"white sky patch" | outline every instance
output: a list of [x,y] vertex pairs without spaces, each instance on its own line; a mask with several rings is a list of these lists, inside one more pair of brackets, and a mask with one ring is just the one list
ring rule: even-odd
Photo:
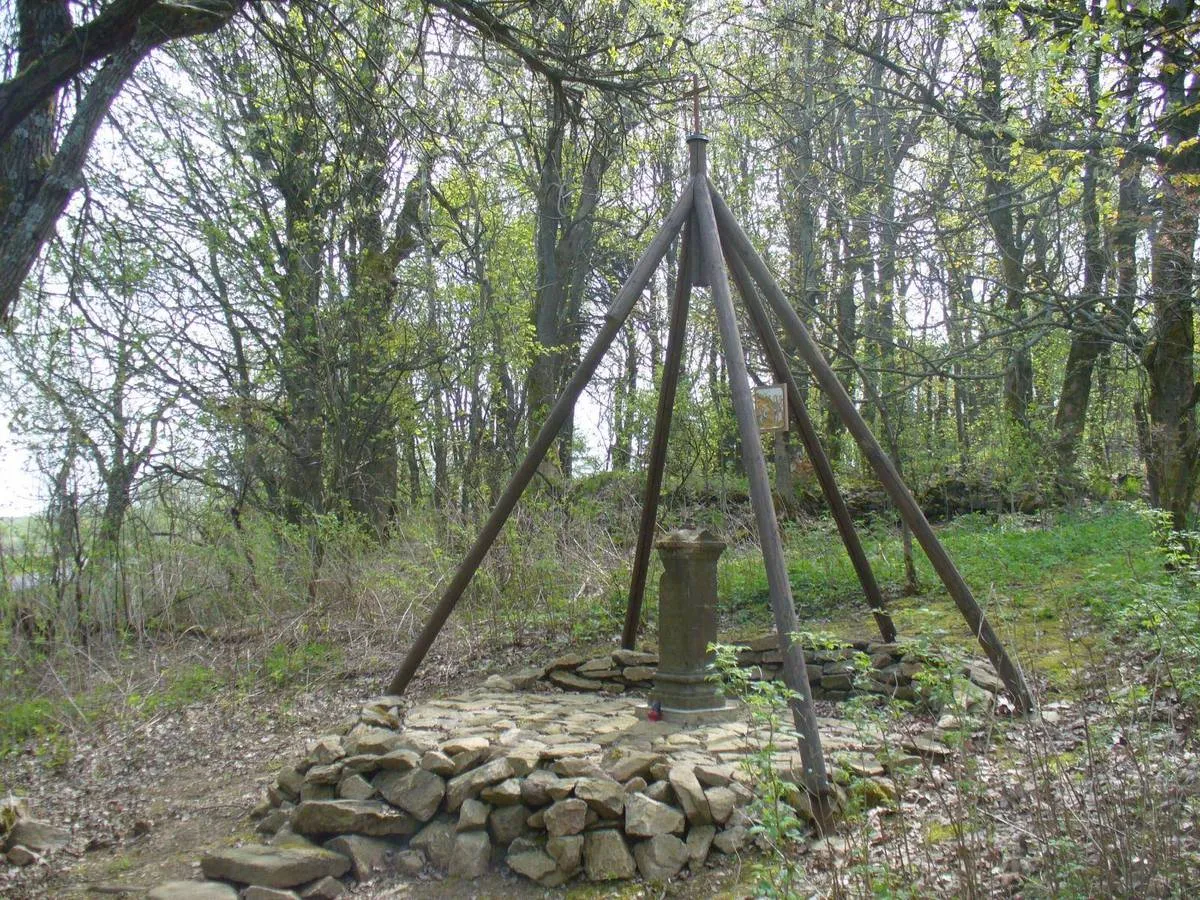
[[40,496],[38,480],[33,473],[33,460],[12,433],[8,418],[0,413],[0,517],[20,517],[35,514],[40,511],[45,502]]

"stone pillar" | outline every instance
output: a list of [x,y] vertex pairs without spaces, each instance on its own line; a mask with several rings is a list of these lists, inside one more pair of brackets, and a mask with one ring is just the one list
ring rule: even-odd
[[660,702],[665,713],[724,710],[726,706],[719,684],[708,679],[712,673],[712,656],[707,647],[717,638],[717,560],[727,545],[708,531],[675,530],[655,543],[665,568],[660,583],[658,607],[659,662],[651,700]]

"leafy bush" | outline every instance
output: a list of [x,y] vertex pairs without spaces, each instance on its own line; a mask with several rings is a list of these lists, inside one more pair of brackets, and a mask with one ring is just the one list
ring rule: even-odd
[[[1168,681],[1191,706],[1200,708],[1200,532],[1173,532],[1169,513],[1142,509],[1139,514],[1152,528],[1157,540],[1149,553],[1143,555],[1158,571],[1157,576],[1131,585],[1124,592],[1098,591],[1089,598],[1089,608],[1098,618],[1158,661]],[[1096,570],[1096,584],[1101,585],[1112,579],[1112,564]]]
[[740,763],[754,784],[755,798],[748,812],[754,822],[751,832],[770,859],[756,868],[759,896],[787,898],[792,895],[793,887],[799,880],[802,871],[795,859],[795,848],[806,835],[807,828],[795,811],[802,789],[784,780],[775,764],[775,756],[782,748],[781,743],[787,740],[793,747],[799,737],[790,722],[789,704],[796,695],[780,681],[752,680],[749,671],[739,666],[737,659],[738,647],[719,644],[709,647],[714,653],[715,678],[721,682],[725,693],[743,704],[751,730],[765,730],[767,736]]

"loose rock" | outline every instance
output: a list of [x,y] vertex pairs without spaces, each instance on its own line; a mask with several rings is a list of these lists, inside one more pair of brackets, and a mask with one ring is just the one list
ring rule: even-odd
[[675,794],[669,782],[665,780],[657,780],[650,784],[643,792],[647,797],[662,803],[671,803],[675,798]]
[[622,786],[617,781],[594,778],[581,778],[576,783],[574,792],[576,797],[583,800],[603,818],[615,819],[621,816],[624,810],[625,796]]
[[452,857],[450,861],[449,874],[453,877],[472,879],[477,878],[486,873],[490,861],[491,845],[487,831],[471,831],[458,834],[455,840]]
[[726,787],[713,787],[705,790],[704,794],[709,806],[712,819],[717,825],[724,825],[727,821],[736,807],[737,798],[733,791]]
[[338,795],[340,799],[359,800],[367,800],[375,795],[375,787],[359,774],[352,774],[343,778],[338,786]]
[[368,755],[383,756],[397,749],[401,749],[403,741],[399,734],[389,729],[361,726],[351,732],[347,737],[345,744],[345,756]]
[[485,737],[477,735],[473,735],[457,738],[453,738],[442,743],[440,748],[443,753],[451,757],[464,753],[484,751],[490,748],[490,741]]
[[[418,767],[421,763],[421,755],[410,749],[401,748],[375,758],[375,769],[405,771]],[[350,763],[346,762],[347,767],[350,767]]]
[[551,836],[558,836],[576,834],[582,832],[585,826],[588,807],[584,801],[577,798],[571,798],[558,801],[544,811],[545,828]]
[[463,801],[455,831],[459,832],[482,829],[486,826],[488,817],[491,811],[491,807],[481,801],[473,799]]
[[438,776],[420,767],[404,772],[385,771],[376,776],[372,783],[375,789],[390,803],[410,813],[422,822],[430,820],[437,811],[446,792],[446,783]]
[[418,822],[412,815],[393,808],[379,801],[328,800],[303,802],[297,807],[292,820],[292,828],[299,834],[314,835],[360,834],[379,837],[411,835],[418,829]]
[[319,848],[285,848],[261,846],[247,846],[215,850],[205,853],[201,859],[201,870],[207,878],[275,888],[286,888],[306,883],[325,876],[340,876],[350,868],[350,860],[339,853]]
[[324,847],[349,859],[351,872],[357,881],[367,881],[376,873],[389,871],[393,868],[399,848],[395,845],[383,840],[359,835],[343,835],[325,842]]
[[21,844],[15,844],[8,851],[5,857],[10,864],[22,867],[32,865],[38,862],[42,858],[39,854]]
[[513,682],[502,676],[494,674],[488,677],[483,684],[485,688],[502,692],[511,692],[515,690]]
[[618,831],[611,829],[604,829],[587,833],[584,837],[583,855],[585,872],[589,880],[600,881],[632,878],[637,870],[636,863],[623,837]]
[[310,747],[304,761],[305,768],[330,764],[347,755],[342,746],[342,738],[337,735],[328,735],[317,739]]
[[684,765],[672,767],[669,773],[670,784],[690,823],[695,824],[710,824],[714,821],[708,801],[700,784],[695,775],[692,767]]
[[568,877],[578,872],[582,865],[582,858],[584,838],[581,834],[550,837],[546,843],[546,852],[555,859],[558,869]]
[[683,813],[670,805],[653,800],[641,794],[631,794],[626,798],[625,809],[625,830],[628,835],[639,837],[652,837],[659,834],[674,833],[682,833],[687,823]]
[[447,818],[439,817],[427,825],[410,840],[410,848],[423,851],[428,860],[437,868],[443,871],[447,870],[454,852],[456,835],[455,824]]
[[750,839],[749,829],[744,825],[740,823],[726,828],[714,837],[712,844],[715,848],[723,853],[732,854],[737,852],[744,848]]
[[550,681],[557,686],[567,690],[576,691],[597,692],[602,690],[605,684],[601,681],[582,677],[565,670],[556,670],[548,676]]
[[505,861],[511,870],[535,881],[539,881],[546,876],[557,870],[556,862],[545,852],[539,849],[534,849],[516,853],[509,853]]
[[658,661],[658,655],[654,653],[624,649],[620,649],[612,652],[611,656],[612,660],[616,663],[623,666],[649,666],[656,665]]
[[624,782],[635,777],[645,777],[649,775],[651,767],[663,761],[664,757],[659,754],[634,751],[621,756],[607,766],[607,772],[611,777],[620,782]]
[[523,802],[532,807],[544,806],[552,801],[548,791],[550,786],[558,784],[560,779],[552,773],[543,769],[534,769],[521,783],[521,797]]
[[465,799],[476,796],[486,786],[500,782],[515,775],[511,764],[507,759],[501,758],[487,763],[478,768],[455,777],[447,783],[445,797],[446,807],[449,812],[457,811]]
[[659,834],[635,845],[633,853],[640,873],[647,881],[658,882],[665,881],[676,876],[689,861],[690,857],[687,846],[679,838],[669,834]]
[[484,788],[481,792],[480,799],[494,806],[510,806],[520,802],[522,796],[521,783],[514,778],[510,778],[498,784]]
[[420,761],[420,767],[434,774],[444,777],[449,777],[455,775],[455,762],[448,755],[436,750],[430,750],[425,752]]
[[686,843],[689,855],[689,866],[694,871],[706,861],[716,833],[715,827],[710,825],[698,825],[691,828],[688,833]]
[[527,831],[527,822],[530,812],[528,808],[519,804],[514,806],[504,806],[493,810],[488,818],[488,829],[495,846],[507,846]]

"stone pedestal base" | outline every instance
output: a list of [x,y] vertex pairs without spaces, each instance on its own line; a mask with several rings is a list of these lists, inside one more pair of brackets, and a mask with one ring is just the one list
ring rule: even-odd
[[[663,722],[681,727],[690,727],[739,721],[745,717],[745,711],[740,704],[731,701],[720,707],[709,709],[673,709],[664,706],[662,710]],[[639,719],[648,720],[650,705],[636,707],[634,713]]]
[[720,685],[713,677],[712,656],[708,649],[717,637],[717,561],[726,544],[707,531],[676,530],[663,537],[656,545],[664,565],[659,592],[659,661],[650,702],[658,701],[665,710],[684,711],[703,711],[724,708],[725,704]]

